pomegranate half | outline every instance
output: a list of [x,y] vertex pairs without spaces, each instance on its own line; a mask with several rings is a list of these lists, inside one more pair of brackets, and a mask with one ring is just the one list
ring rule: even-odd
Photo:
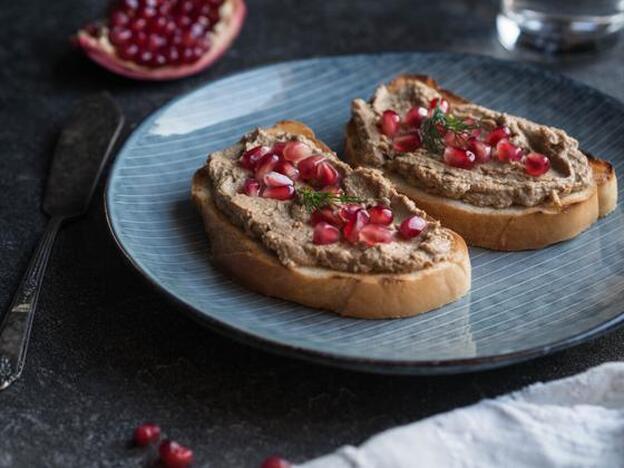
[[76,33],[76,42],[91,59],[110,71],[130,78],[144,80],[165,80],[181,78],[195,74],[208,67],[226,51],[238,34],[242,26],[246,12],[245,0],[116,0],[113,4],[107,19],[89,24]]

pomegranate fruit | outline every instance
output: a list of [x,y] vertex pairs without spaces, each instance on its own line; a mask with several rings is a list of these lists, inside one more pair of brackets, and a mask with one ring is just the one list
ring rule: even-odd
[[313,243],[317,245],[322,245],[331,244],[337,242],[340,238],[340,230],[336,227],[329,223],[324,221],[320,221],[315,225],[313,235]]
[[185,447],[174,441],[164,439],[159,446],[159,454],[162,464],[167,468],[185,468],[191,464],[193,460],[193,452],[189,448]]
[[380,243],[390,243],[393,239],[393,232],[387,227],[382,225],[376,224],[367,224],[360,229],[359,236],[359,240],[364,243],[370,246]]
[[91,59],[110,71],[129,78],[147,80],[163,80],[181,78],[195,74],[206,68],[223,54],[231,44],[241,29],[246,12],[245,0],[115,0],[106,19],[89,24],[76,33],[76,42]]
[[400,225],[399,231],[404,239],[410,239],[415,237],[419,235],[425,228],[427,223],[423,218],[417,215],[415,215],[405,219]]
[[445,163],[451,166],[465,169],[469,169],[473,167],[475,163],[476,159],[475,154],[471,151],[466,150],[449,146],[445,148],[443,155],[443,159]]
[[374,224],[387,225],[391,224],[393,220],[393,214],[391,209],[385,206],[381,205],[376,205],[368,210],[370,217],[370,222]]
[[549,170],[550,166],[550,162],[548,158],[544,154],[532,152],[527,155],[524,161],[525,171],[530,175],[536,177],[540,176],[544,174]]
[[133,436],[133,440],[135,445],[140,447],[144,447],[150,444],[156,442],[160,438],[161,430],[159,426],[155,424],[150,423],[146,423],[136,427]]
[[400,125],[400,117],[395,111],[391,110],[387,110],[383,112],[380,121],[380,129],[382,133],[390,138],[394,137],[398,130]]

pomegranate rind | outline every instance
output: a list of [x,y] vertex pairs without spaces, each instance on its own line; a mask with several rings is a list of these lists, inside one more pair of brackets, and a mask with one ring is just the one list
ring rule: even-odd
[[226,0],[225,4],[230,4],[231,11],[228,16],[221,19],[217,25],[218,30],[211,32],[211,47],[200,59],[192,64],[154,68],[145,67],[122,59],[115,54],[114,48],[108,39],[107,27],[103,26],[103,30],[99,37],[95,37],[87,32],[87,28],[79,30],[75,37],[75,42],[89,58],[104,68],[116,74],[137,80],[156,81],[172,80],[187,77],[198,73],[207,68],[227,51],[240,32],[245,19],[247,10],[244,0]]

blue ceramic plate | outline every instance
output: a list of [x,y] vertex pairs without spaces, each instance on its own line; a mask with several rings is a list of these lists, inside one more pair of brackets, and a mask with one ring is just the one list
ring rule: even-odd
[[472,292],[460,301],[414,318],[376,321],[351,319],[259,295],[241,287],[214,269],[208,258],[208,245],[200,217],[189,200],[192,173],[204,163],[207,153],[234,144],[241,135],[257,126],[269,126],[281,119],[299,119],[313,128],[321,139],[340,152],[353,97],[369,97],[376,86],[399,73],[430,74],[445,87],[483,105],[563,128],[580,140],[582,148],[611,161],[619,173],[624,163],[624,105],[586,86],[532,67],[476,56],[435,53],[409,53],[322,58],[271,65],[212,82],[176,100],[154,113],[136,130],[117,157],[107,186],[106,203],[110,227],[121,249],[141,273],[205,323],[232,336],[270,350],[336,365],[380,372],[421,374],[466,371],[503,365],[541,355],[576,344],[605,332],[624,321],[624,220],[621,207],[574,240],[533,252],[499,253],[471,247],[473,275]]

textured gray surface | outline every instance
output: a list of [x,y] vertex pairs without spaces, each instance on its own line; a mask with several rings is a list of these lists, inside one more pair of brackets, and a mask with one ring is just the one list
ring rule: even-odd
[[[266,454],[278,451],[299,462],[345,443],[358,443],[374,432],[512,390],[533,382],[570,375],[597,363],[624,358],[624,330],[550,357],[496,371],[444,378],[404,378],[351,373],[278,357],[240,345],[200,328],[154,291],[124,261],[106,230],[100,195],[85,218],[67,226],[60,235],[52,257],[35,324],[28,364],[22,380],[0,395],[0,466],[136,466],[143,463],[143,453],[127,447],[127,438],[136,423],[147,419],[159,422],[170,435],[194,447],[199,466],[226,467],[254,467]],[[500,57],[509,57],[495,42],[492,29],[494,10],[491,2],[463,1],[438,2],[343,0],[321,2],[251,1],[248,22],[233,49],[210,70],[196,77],[173,83],[134,83],[111,75],[90,64],[69,48],[66,39],[78,25],[102,12],[104,2],[48,1],[13,2],[1,10],[0,72],[2,112],[0,116],[0,245],[3,253],[0,268],[0,304],[5,308],[45,221],[38,208],[51,149],[72,101],[85,93],[106,88],[118,99],[132,126],[168,99],[211,79],[259,64],[321,55],[396,50],[443,49],[486,53]],[[621,46],[600,56],[547,65],[623,100],[624,63]]]

